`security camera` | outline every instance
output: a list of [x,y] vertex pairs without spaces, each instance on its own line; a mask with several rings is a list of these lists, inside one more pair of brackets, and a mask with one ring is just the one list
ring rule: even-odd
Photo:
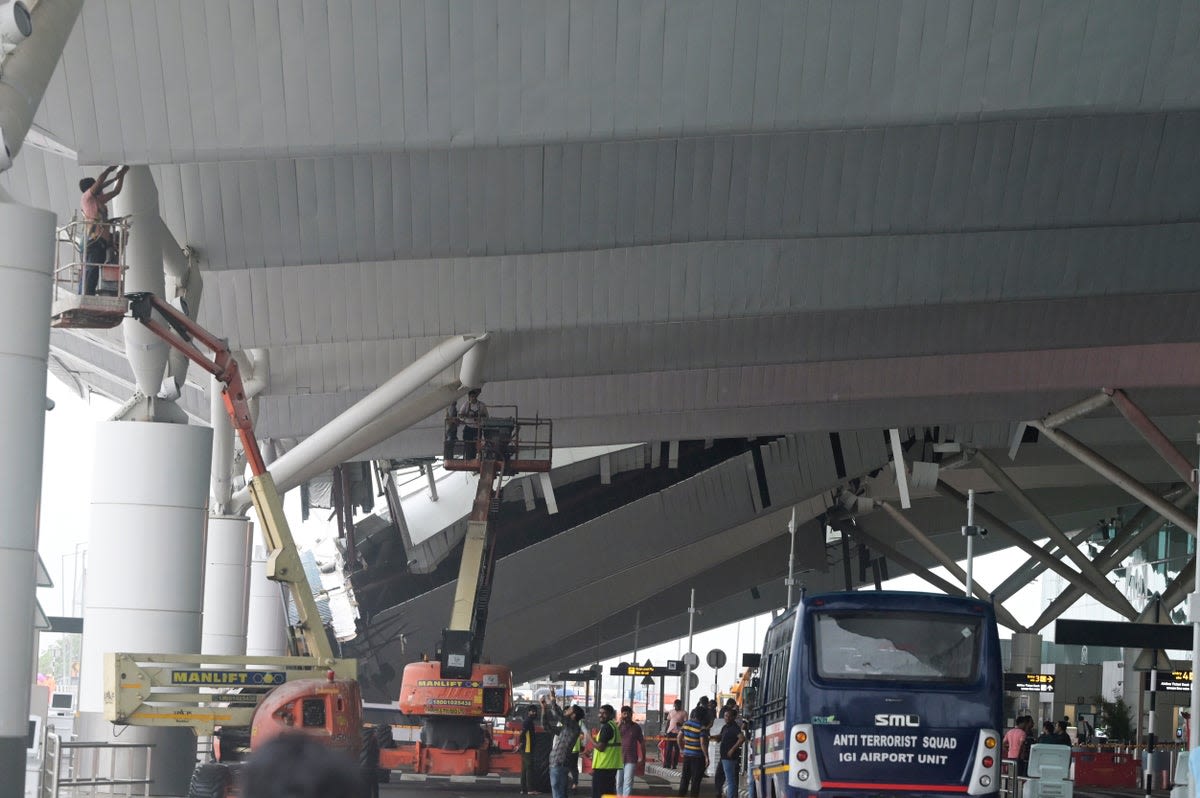
[[32,34],[33,27],[31,13],[23,0],[0,0],[0,52],[6,55]]
[[987,537],[988,531],[985,527],[975,524],[970,525],[964,525],[961,529],[962,535],[966,537]]

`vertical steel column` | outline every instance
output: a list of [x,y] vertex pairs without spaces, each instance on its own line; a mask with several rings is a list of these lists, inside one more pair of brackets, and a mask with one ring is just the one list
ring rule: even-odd
[[[1200,543],[1194,546],[1196,553],[1193,560],[1196,564],[1195,569],[1194,591],[1189,595],[1188,607],[1189,619],[1193,628],[1192,669],[1193,675],[1200,671]],[[1188,734],[1187,747],[1191,756],[1200,756],[1196,749],[1200,746],[1200,681],[1193,679],[1190,695]],[[1188,792],[1194,798],[1200,792],[1194,778],[1188,778]],[[1200,501],[1197,505],[1197,528],[1200,529]],[[1200,434],[1197,434],[1196,441],[1200,445]]]
[[34,650],[34,611],[38,504],[41,486],[51,294],[55,215],[14,203],[0,189],[0,405],[6,414],[0,433],[0,483],[5,486],[5,501],[0,504],[0,594],[5,598],[5,610],[0,615],[0,638],[6,641],[4,690],[0,690],[0,775],[0,797],[13,798],[23,794],[25,751]]
[[[0,504],[0,591],[6,609],[0,616],[0,639],[6,640],[6,674],[0,696],[0,798],[24,796],[25,753],[33,663],[37,512],[41,480],[54,240],[55,214],[16,203],[0,188],[0,407],[4,408],[5,422],[0,433],[0,480],[6,487],[6,501]],[[0,83],[0,133],[12,158],[17,157],[80,11],[83,0],[66,0],[40,3],[32,10],[33,33],[3,59],[4,76]]]

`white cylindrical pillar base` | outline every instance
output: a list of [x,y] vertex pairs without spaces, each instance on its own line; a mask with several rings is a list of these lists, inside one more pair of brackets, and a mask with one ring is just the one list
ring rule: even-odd
[[266,566],[267,556],[264,546],[254,546],[250,578],[250,595],[246,639],[246,654],[256,656],[282,656],[287,654],[287,621],[280,585],[266,577]]
[[248,603],[249,567],[252,529],[249,519],[242,516],[215,516],[208,519],[202,629],[202,653],[206,654],[235,656],[245,654],[246,644],[246,623]]
[[0,190],[0,404],[5,416],[0,428],[0,482],[6,490],[0,506],[0,589],[5,608],[0,615],[0,639],[5,641],[4,689],[0,689],[0,774],[13,777],[12,784],[20,788],[24,766],[34,642],[33,622],[35,593],[38,499],[40,494],[46,401],[46,386],[55,216],[51,213],[12,203]]
[[[199,654],[201,641],[202,571],[211,443],[210,428],[174,424],[133,422],[106,422],[96,426],[87,584],[83,615],[79,729],[97,739],[112,739],[115,730],[103,720],[103,653],[110,652]],[[195,737],[189,729],[128,729],[122,731],[122,739],[155,742],[152,777],[154,794],[185,795],[194,763]]]

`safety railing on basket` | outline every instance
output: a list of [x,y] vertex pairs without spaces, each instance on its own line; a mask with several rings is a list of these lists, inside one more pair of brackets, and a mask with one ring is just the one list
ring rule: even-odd
[[78,295],[122,296],[124,292],[125,252],[130,224],[128,217],[121,217],[104,221],[81,219],[76,216],[68,223],[57,229],[54,283],[56,290]]

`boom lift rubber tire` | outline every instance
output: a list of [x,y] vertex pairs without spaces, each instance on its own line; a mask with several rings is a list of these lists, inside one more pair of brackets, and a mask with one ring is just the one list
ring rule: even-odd
[[215,762],[197,763],[188,786],[187,798],[227,798],[231,791],[233,782],[233,770],[225,764]]
[[378,724],[374,726],[374,732],[378,747],[381,750],[388,749],[396,747],[392,728],[390,724]]
[[550,756],[554,735],[549,732],[535,732],[533,743],[533,779],[532,790],[544,793],[550,792]]
[[359,762],[361,779],[363,783],[363,798],[379,798],[379,775],[378,771],[379,755],[379,749],[374,732],[373,727],[364,727],[362,734],[362,743]]
[[[378,749],[381,750],[395,748],[396,746],[393,735],[391,724],[379,724],[372,727],[368,724],[368,728],[372,728]],[[385,768],[377,768],[377,781],[380,783],[390,783],[390,775],[391,771]],[[364,727],[364,735],[368,734],[368,729]]]

